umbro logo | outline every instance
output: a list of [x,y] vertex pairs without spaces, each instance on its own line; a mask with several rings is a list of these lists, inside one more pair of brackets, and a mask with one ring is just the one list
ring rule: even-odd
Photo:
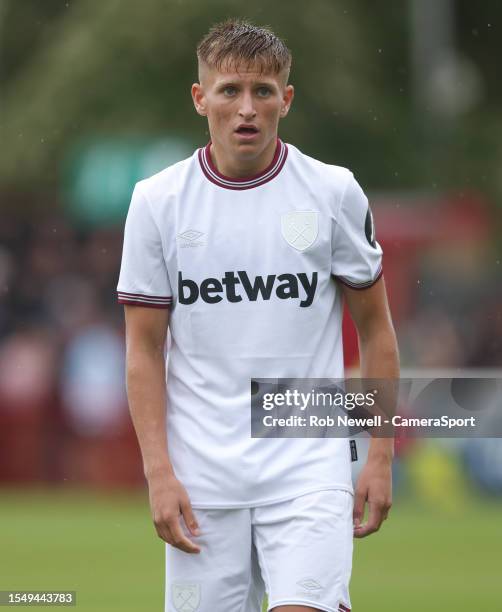
[[318,582],[312,578],[306,578],[296,582],[296,583],[301,589],[296,592],[297,595],[305,597],[306,596],[310,599],[315,600],[319,600],[321,596],[323,590],[323,586]]
[[317,581],[311,578],[308,578],[297,582],[298,585],[305,589],[309,591],[320,590],[324,589],[323,588]]
[[178,239],[179,237],[181,243],[180,246],[181,248],[203,246],[205,242],[198,241],[205,233],[195,230],[190,229],[178,234]]

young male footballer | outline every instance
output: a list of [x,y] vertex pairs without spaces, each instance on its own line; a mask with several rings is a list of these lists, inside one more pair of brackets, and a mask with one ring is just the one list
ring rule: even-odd
[[375,240],[367,198],[349,170],[314,160],[278,138],[278,124],[288,113],[295,93],[288,81],[292,54],[271,30],[235,20],[213,26],[197,47],[199,78],[191,92],[196,111],[208,121],[211,142],[188,158],[135,185],[127,220],[118,292],[119,302],[125,305],[127,356],[127,385],[131,413],[141,449],[155,528],[166,544],[166,612],[259,612],[266,590],[269,610],[277,612],[348,612],[353,537],[363,537],[378,530],[390,509],[393,440],[372,438],[367,462],[353,492],[349,441],[345,438],[250,438],[250,378],[343,378],[341,322],[344,299],[357,328],[363,377],[397,378],[398,355],[381,268],[382,250]]

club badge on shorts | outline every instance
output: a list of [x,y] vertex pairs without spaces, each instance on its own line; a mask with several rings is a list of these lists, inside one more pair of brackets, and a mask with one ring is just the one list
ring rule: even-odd
[[281,215],[281,231],[283,237],[289,245],[299,251],[303,251],[313,245],[318,235],[318,213],[315,211],[294,211]]
[[181,612],[194,612],[199,608],[200,602],[200,584],[196,583],[184,583],[178,582],[172,584],[172,600],[176,611]]

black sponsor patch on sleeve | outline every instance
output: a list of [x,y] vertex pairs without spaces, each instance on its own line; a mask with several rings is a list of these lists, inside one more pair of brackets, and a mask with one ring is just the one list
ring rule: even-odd
[[370,207],[368,206],[365,222],[365,233],[368,243],[374,248],[376,248],[375,231],[374,223],[372,213]]

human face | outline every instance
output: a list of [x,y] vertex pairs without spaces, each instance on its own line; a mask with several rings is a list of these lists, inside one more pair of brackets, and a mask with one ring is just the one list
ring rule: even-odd
[[287,74],[283,73],[275,74],[263,73],[253,66],[246,68],[233,67],[229,70],[219,70],[202,64],[199,73],[200,83],[195,83],[192,87],[192,96],[196,110],[201,115],[207,117],[212,144],[211,153],[219,171],[228,176],[245,176],[259,172],[267,167],[272,160],[275,151],[279,120],[287,115],[294,95],[293,87],[287,84]]

